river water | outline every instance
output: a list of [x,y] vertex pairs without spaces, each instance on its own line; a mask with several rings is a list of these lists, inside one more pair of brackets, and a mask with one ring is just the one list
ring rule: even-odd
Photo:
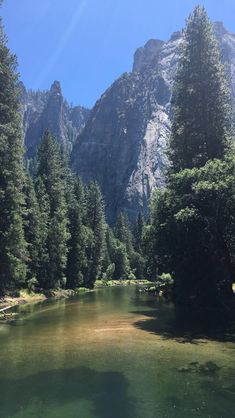
[[12,324],[0,324],[0,418],[183,418],[235,418],[235,345],[230,334],[215,336],[192,335],[186,330],[181,330],[175,322],[174,307],[143,293],[139,293],[137,287],[129,287],[100,289],[94,292],[81,295],[73,299],[48,302],[21,307],[19,319]]

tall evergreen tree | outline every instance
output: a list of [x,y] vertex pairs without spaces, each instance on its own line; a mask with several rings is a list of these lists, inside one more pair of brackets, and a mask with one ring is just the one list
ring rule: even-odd
[[124,279],[128,279],[130,275],[130,262],[128,257],[126,248],[125,244],[120,241],[120,240],[116,238],[111,228],[107,226],[106,233],[106,250],[108,255],[105,274],[106,276],[106,271],[108,272],[112,271],[112,277],[106,277],[109,279],[113,279],[117,280]]
[[12,55],[7,47],[6,38],[0,21],[0,294],[4,293],[8,290],[20,286],[25,282],[26,274],[26,265],[27,253],[23,225],[24,198],[22,190],[24,179],[24,171],[22,158],[23,154],[22,143],[22,130],[19,109],[18,75],[16,72],[16,58]]
[[194,11],[189,17],[184,35],[184,40],[180,58],[178,70],[175,82],[172,103],[173,118],[172,125],[172,135],[170,147],[170,154],[173,165],[173,172],[186,168],[199,167],[205,164],[207,160],[215,158],[222,158],[231,138],[231,96],[228,87],[225,70],[220,58],[220,53],[217,41],[215,37],[213,25],[210,21],[204,8],[197,6]]
[[38,264],[37,281],[38,279],[39,285],[43,288],[47,288],[47,278],[49,267],[48,239],[48,233],[50,225],[50,208],[49,197],[46,190],[42,177],[37,177],[35,184],[35,188],[37,200],[39,208],[39,223],[40,227],[39,238],[39,244],[40,250],[38,255],[39,259]]
[[68,204],[69,225],[70,237],[68,244],[69,252],[68,250],[67,270],[66,268],[67,278],[67,288],[75,288],[84,285],[84,272],[86,271],[87,263],[86,253],[87,241],[87,230],[84,224],[84,192],[82,183],[79,177],[75,177],[73,180],[73,187]]
[[120,213],[117,218],[115,229],[115,235],[117,239],[125,245],[127,253],[130,257],[134,249],[133,248],[133,238],[132,233],[130,229],[129,221],[127,215],[123,213]]
[[134,225],[134,234],[133,232],[134,240],[134,246],[136,251],[140,253],[142,253],[143,248],[143,238],[145,222],[142,212],[141,214],[141,211],[138,215],[138,216]]
[[171,144],[172,171],[169,176],[166,190],[157,192],[152,201],[151,210],[151,224],[147,230],[148,248],[151,254],[150,269],[154,274],[165,272],[171,273],[175,280],[175,299],[178,305],[186,306],[191,310],[212,307],[219,303],[224,306],[224,298],[230,298],[232,294],[232,278],[234,274],[234,215],[234,160],[230,161],[225,159],[230,143],[232,129],[230,114],[230,95],[228,91],[224,69],[221,63],[217,44],[213,32],[213,28],[204,8],[196,7],[187,24],[183,48],[173,98],[173,122]]
[[39,273],[40,259],[42,250],[42,239],[41,241],[42,228],[41,215],[35,191],[34,184],[32,178],[28,175],[26,175],[24,190],[26,206],[24,227],[25,231],[25,237],[27,242],[28,250],[28,279],[34,278],[36,279]]
[[[121,212],[118,216],[115,228],[115,237],[123,244],[118,248],[121,252],[125,251],[125,255],[128,260],[129,266],[129,272],[128,276],[132,279],[136,278],[143,279],[144,277],[145,260],[141,254],[141,250],[144,221],[142,215],[140,214],[134,227],[134,235],[132,232],[127,215],[122,213]],[[124,256],[119,259],[124,261]],[[115,273],[119,270],[117,266]]]
[[102,269],[102,262],[104,254],[105,228],[106,229],[103,198],[100,190],[98,184],[91,182],[86,189],[85,204],[86,208],[85,217],[85,221],[86,225],[92,233],[92,241],[87,249],[87,259],[88,265],[85,280],[86,285],[89,287],[93,287],[95,280],[100,277]]
[[40,178],[44,185],[49,204],[49,220],[47,242],[48,261],[47,278],[47,287],[52,288],[63,284],[65,277],[64,277],[67,260],[67,251],[68,253],[67,243],[69,238],[68,223],[67,204],[65,196],[65,185],[66,187],[64,165],[61,159],[57,144],[55,140],[48,131],[46,132],[39,147],[38,156],[38,167],[37,176]]

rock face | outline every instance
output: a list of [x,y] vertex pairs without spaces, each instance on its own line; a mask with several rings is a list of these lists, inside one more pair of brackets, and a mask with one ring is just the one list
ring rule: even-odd
[[[113,222],[118,212],[123,211],[127,212],[130,218],[134,219],[139,211],[147,213],[148,202],[152,192],[157,187],[161,187],[164,183],[164,170],[168,164],[166,153],[170,132],[170,102],[173,82],[179,55],[179,48],[182,42],[182,32],[175,32],[167,43],[156,39],[148,41],[144,47],[138,49],[135,54],[132,72],[123,74],[101,97],[96,104],[91,113],[87,124],[75,143],[72,154],[72,166],[85,182],[92,180],[97,180],[101,186],[107,205],[107,214],[109,222]],[[231,88],[235,97],[235,35],[228,33],[219,21],[215,25],[215,30],[221,47],[223,59],[228,62],[229,70],[231,74]]]
[[64,100],[59,82],[55,81],[52,85],[49,91],[27,91],[21,84],[22,94],[21,100],[23,116],[23,121],[25,136],[24,142],[25,144],[27,157],[31,157],[35,155],[36,150],[42,136],[46,129],[50,130],[55,137],[68,148],[72,149],[72,145],[78,135],[82,130],[89,116],[90,111],[82,107],[72,107]]
[[163,46],[164,42],[160,40],[151,39],[146,43],[144,47],[141,47],[136,50],[134,57],[133,72],[138,72],[143,71],[145,67],[146,67],[150,64],[153,59],[156,59],[157,55],[160,54],[162,46]]

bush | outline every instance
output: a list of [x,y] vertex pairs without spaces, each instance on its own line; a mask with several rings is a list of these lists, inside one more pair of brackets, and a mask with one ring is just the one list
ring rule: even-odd
[[111,264],[110,264],[105,272],[104,272],[102,276],[102,280],[106,281],[111,280],[112,280],[115,269],[115,264],[113,263]]
[[171,291],[170,290],[172,289],[174,282],[174,281],[170,273],[163,273],[159,276],[158,276],[156,285],[159,290]]
[[29,279],[27,283],[28,290],[31,294],[31,292],[35,292],[36,290],[39,286],[38,280],[34,277],[30,279]]
[[12,290],[9,292],[8,293],[10,297],[16,297],[14,298],[20,297],[20,291],[17,289],[13,290]]
[[166,284],[173,285],[174,281],[170,273],[163,273],[159,276],[158,277],[158,281],[162,283],[162,284]]
[[136,280],[136,277],[133,271],[130,271],[129,275],[128,273],[128,280]]

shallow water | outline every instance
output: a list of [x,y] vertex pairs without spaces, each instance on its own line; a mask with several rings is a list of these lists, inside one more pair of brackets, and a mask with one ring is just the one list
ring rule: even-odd
[[100,289],[92,293],[81,295],[74,299],[42,303],[20,308],[21,314],[18,321],[10,325],[0,324],[0,418],[140,418],[231,418],[235,416],[235,344],[228,335],[212,338],[194,337],[174,326],[174,306],[157,301],[155,297],[138,292],[136,287]]

